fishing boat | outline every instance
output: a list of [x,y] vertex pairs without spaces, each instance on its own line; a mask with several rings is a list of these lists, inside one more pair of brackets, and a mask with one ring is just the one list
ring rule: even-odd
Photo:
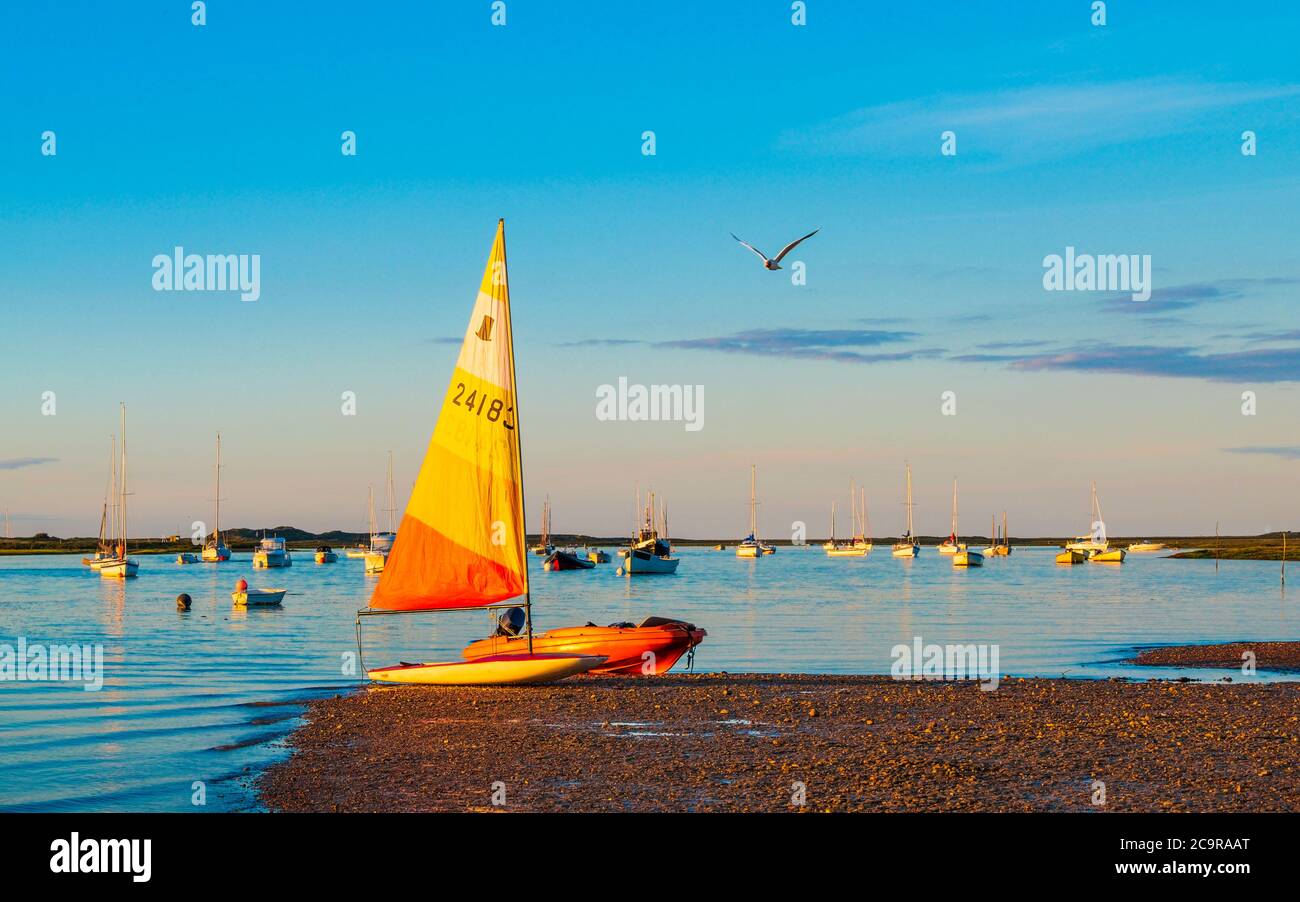
[[550,540],[551,528],[551,511],[549,499],[549,494],[544,498],[541,526],[541,537],[539,543],[533,546],[531,550],[535,555],[546,557],[555,550]]
[[526,544],[521,443],[503,219],[499,225],[464,339],[424,460],[384,569],[366,610],[358,611],[358,645],[361,649],[361,619],[370,615],[493,608],[523,596],[525,642],[519,644],[520,651],[458,662],[406,663],[366,670],[369,679],[381,682],[462,685],[548,682],[593,669],[607,661],[604,655],[540,652],[534,647]]
[[906,529],[904,534],[892,548],[892,555],[896,557],[915,558],[919,553],[920,547],[914,535],[913,528],[913,517],[912,482],[909,462],[906,466]]
[[624,558],[624,564],[615,572],[621,576],[676,573],[681,558],[672,557],[671,544],[667,537],[667,518],[666,509],[659,509],[660,520],[656,521],[656,496],[652,490],[648,495],[642,523],[638,527]]
[[396,537],[394,516],[395,512],[395,497],[392,472],[393,455],[389,450],[386,495],[387,531],[376,533],[373,506],[373,491],[370,502],[371,534],[369,546],[365,558],[365,570],[369,575],[383,572]]
[[201,553],[202,562],[212,563],[229,562],[231,555],[230,551],[221,540],[219,527],[220,495],[221,443],[221,438],[218,432],[216,439],[215,486],[214,501],[214,519],[212,537],[204,543]]
[[1160,551],[1165,550],[1166,545],[1163,543],[1148,542],[1144,540],[1143,541],[1130,544],[1127,548],[1128,553],[1143,553]]
[[756,559],[762,556],[764,546],[757,538],[756,465],[751,465],[751,489],[749,525],[749,535],[737,544],[735,553],[738,558],[747,558]]
[[957,537],[958,504],[957,489],[957,480],[954,476],[953,483],[951,526],[950,536],[938,546],[938,552],[943,555],[955,555],[959,550],[959,543]]
[[176,564],[181,565],[193,564],[202,562],[199,554],[194,552],[182,552],[177,555]]
[[555,549],[543,562],[543,571],[586,570],[594,569],[595,563],[571,550]]
[[127,548],[128,525],[126,500],[127,496],[127,453],[126,430],[126,406],[122,403],[120,409],[121,425],[121,449],[119,465],[119,474],[116,482],[117,496],[116,512],[114,530],[116,534],[111,558],[99,561],[96,568],[102,578],[134,578],[138,575],[139,563],[129,558]]
[[289,567],[292,563],[291,554],[287,548],[285,539],[278,537],[264,537],[260,541],[259,545],[253,556],[253,569],[265,569]]
[[83,558],[82,563],[97,571],[105,563],[114,559],[116,555],[113,549],[110,534],[109,516],[111,508],[115,519],[116,515],[116,436],[111,436],[110,467],[102,510],[96,551],[92,556]]
[[[551,630],[531,636],[534,652],[602,656],[605,662],[591,669],[592,673],[632,675],[654,675],[668,672],[683,655],[691,654],[707,635],[706,631],[684,621],[649,616],[639,624],[624,622],[602,627],[593,624]],[[471,643],[462,653],[467,660],[483,660],[499,655],[526,651],[528,639],[522,633],[525,621],[523,610],[515,607],[502,614],[493,636]]]
[[1087,560],[1088,555],[1084,552],[1070,549],[1067,548],[1058,553],[1055,557],[1056,564],[1065,564],[1069,565],[1081,563]]
[[339,559],[337,555],[330,546],[321,546],[316,549],[314,556],[315,563],[319,564],[334,563]]

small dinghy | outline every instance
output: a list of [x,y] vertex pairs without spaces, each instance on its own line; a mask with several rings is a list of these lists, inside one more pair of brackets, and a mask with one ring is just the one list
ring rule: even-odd
[[317,564],[333,563],[338,560],[337,554],[328,546],[319,546],[315,552],[314,559]]
[[548,555],[543,564],[543,571],[583,570],[594,569],[595,561],[581,559],[574,552],[559,550],[555,550]]
[[249,588],[246,581],[241,579],[237,584],[231,597],[236,607],[258,607],[279,606],[287,593],[287,589],[271,588],[262,589],[258,588]]
[[601,549],[589,550],[587,556],[587,560],[595,564],[610,562],[610,558],[608,553]]
[[1077,550],[1067,548],[1058,553],[1055,558],[1055,563],[1069,565],[1081,563],[1085,561],[1087,556],[1084,552]]
[[176,563],[182,565],[200,563],[201,559],[199,554],[191,552],[182,552],[177,555]]

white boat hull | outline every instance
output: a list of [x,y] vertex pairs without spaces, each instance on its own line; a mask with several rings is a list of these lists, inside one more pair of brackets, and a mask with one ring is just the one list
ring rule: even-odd
[[959,546],[948,543],[940,544],[937,549],[939,554],[944,555],[956,555],[959,551]]
[[625,558],[623,567],[624,575],[661,574],[674,574],[680,562],[680,558],[665,558],[633,552]]
[[365,573],[382,573],[386,565],[388,554],[383,552],[368,552],[365,556]]
[[973,550],[962,550],[955,552],[952,556],[952,562],[954,567],[979,567],[983,565],[984,561],[984,556],[981,552]]
[[287,589],[250,589],[243,592],[236,591],[232,593],[232,599],[236,607],[248,607],[277,606],[281,604],[283,598],[287,593]]
[[139,567],[138,562],[131,560],[122,560],[118,559],[101,563],[97,569],[102,578],[136,578]]
[[909,558],[916,558],[919,554],[919,545],[911,544],[912,545],[901,544],[893,546],[892,555],[896,557]]

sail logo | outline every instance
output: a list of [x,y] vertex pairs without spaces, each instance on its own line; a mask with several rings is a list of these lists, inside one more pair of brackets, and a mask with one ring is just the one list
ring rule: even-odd
[[16,645],[0,642],[0,682],[81,682],[85,691],[99,691],[103,685],[103,646],[29,643],[25,637],[18,637]]
[[152,285],[154,291],[239,291],[241,301],[250,302],[260,299],[260,254],[222,254],[186,254],[182,246],[176,246],[171,255],[161,254],[155,256],[152,261],[153,272]]
[[54,873],[131,873],[133,882],[139,883],[148,882],[151,878],[151,839],[81,839],[79,833],[72,832],[69,839],[56,839],[51,844],[50,870]]
[[484,315],[481,325],[475,334],[480,340],[487,342],[491,342],[491,334],[494,321],[489,315]]
[[950,644],[943,646],[936,644],[924,644],[922,637],[914,635],[912,645],[898,644],[891,649],[891,656],[894,660],[890,675],[896,680],[928,680],[939,681],[978,680],[982,691],[995,691],[1000,680],[999,662],[1000,648],[997,644]]
[[700,431],[704,424],[704,385],[647,385],[631,382],[625,377],[619,377],[617,385],[603,384],[597,387],[595,415],[598,421],[670,421],[683,422],[685,431],[692,432]]
[[1048,291],[1103,291],[1115,293],[1128,292],[1134,302],[1144,302],[1150,299],[1152,292],[1152,268],[1151,255],[1077,254],[1074,246],[1068,246],[1064,255],[1050,254],[1043,258],[1044,275],[1042,280],[1043,288]]

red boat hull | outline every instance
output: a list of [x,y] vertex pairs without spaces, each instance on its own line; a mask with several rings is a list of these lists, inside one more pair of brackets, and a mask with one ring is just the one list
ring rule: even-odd
[[[686,622],[651,618],[641,625],[587,626],[557,629],[534,635],[532,641],[534,654],[572,654],[605,656],[605,664],[592,669],[591,673],[633,675],[653,675],[665,673],[685,654],[704,640],[706,631]],[[471,643],[463,652],[464,659],[475,660],[496,655],[528,652],[527,636],[496,636]]]

